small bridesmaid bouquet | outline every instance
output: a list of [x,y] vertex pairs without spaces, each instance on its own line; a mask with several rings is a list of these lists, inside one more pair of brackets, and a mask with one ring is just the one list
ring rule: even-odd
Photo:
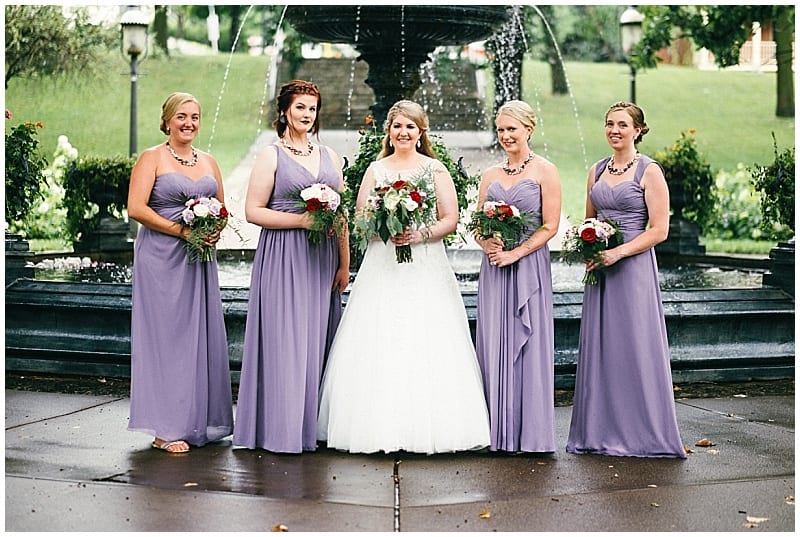
[[190,228],[189,234],[185,241],[185,246],[190,262],[209,262],[214,260],[215,247],[205,244],[209,237],[225,228],[228,223],[229,214],[223,203],[214,197],[188,198],[181,214],[181,222]]
[[[433,184],[432,170],[428,169],[419,176],[406,180],[400,178],[390,183],[378,182],[363,208],[359,211],[354,222],[356,235],[359,241],[358,245],[361,251],[365,251],[371,237],[378,236],[385,244],[391,237],[411,228],[419,229],[434,222],[436,217],[436,202]],[[396,246],[396,259],[397,263],[414,262],[410,245]]]
[[[576,262],[584,262],[593,258],[599,253],[617,246],[623,243],[622,235],[616,222],[609,219],[600,220],[596,218],[587,218],[581,225],[573,227],[566,232],[562,246],[561,259],[569,264]],[[586,271],[581,283],[592,285],[596,285],[598,281],[596,271]]]
[[469,227],[475,237],[481,239],[497,238],[503,241],[505,250],[510,250],[517,246],[526,229],[530,227],[533,219],[531,214],[520,212],[516,206],[500,201],[486,201],[480,211],[474,211]]
[[338,192],[327,185],[320,183],[315,183],[297,193],[295,197],[297,201],[296,205],[310,214],[312,219],[312,227],[306,231],[309,242],[314,245],[319,245],[323,239],[335,235],[340,235],[346,230],[346,218],[345,209],[341,202],[341,196]]

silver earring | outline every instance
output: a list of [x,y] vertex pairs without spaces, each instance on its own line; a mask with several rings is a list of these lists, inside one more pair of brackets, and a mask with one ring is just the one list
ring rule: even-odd
[[416,143],[416,147],[419,148],[421,147],[421,139],[418,138],[417,142]]
[[393,144],[391,140],[391,138],[388,143],[389,147],[392,147],[393,149]]
[[285,125],[287,122],[286,116],[283,114],[281,114],[279,118],[279,123]]

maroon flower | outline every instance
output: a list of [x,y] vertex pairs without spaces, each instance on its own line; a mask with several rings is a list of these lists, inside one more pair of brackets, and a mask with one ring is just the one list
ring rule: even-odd
[[419,204],[422,200],[422,195],[416,190],[409,193],[409,197],[415,202]]
[[596,232],[594,228],[588,227],[581,232],[581,238],[584,242],[589,243],[595,243],[597,239]]

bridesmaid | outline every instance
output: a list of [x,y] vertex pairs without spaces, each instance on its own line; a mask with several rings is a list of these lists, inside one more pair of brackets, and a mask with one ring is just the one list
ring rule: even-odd
[[518,244],[505,249],[501,238],[476,239],[485,253],[480,269],[477,308],[476,349],[483,376],[485,394],[490,413],[491,439],[490,450],[513,452],[551,452],[555,451],[554,406],[554,337],[552,283],[548,241],[557,233],[561,210],[561,190],[559,172],[553,164],[530,149],[529,142],[536,125],[534,111],[523,101],[510,101],[499,108],[495,121],[498,140],[507,155],[505,163],[494,166],[484,171],[479,189],[477,211],[488,201],[503,201],[534,217],[533,225]]
[[275,452],[296,453],[315,450],[318,396],[324,361],[342,313],[341,294],[349,283],[349,250],[347,234],[330,237],[318,245],[309,244],[306,231],[313,223],[308,213],[295,207],[294,193],[314,183],[324,183],[338,191],[344,188],[340,158],[329,148],[311,143],[309,133],[318,134],[322,100],[317,85],[296,79],[281,87],[277,100],[277,118],[274,123],[279,141],[268,147],[257,157],[249,182],[245,205],[246,220],[262,227],[253,265],[233,442],[235,447],[259,448]]
[[[210,154],[197,150],[192,144],[200,129],[201,109],[197,100],[189,93],[172,93],[163,104],[160,130],[169,137],[165,143],[142,151],[132,171],[128,200],[128,215],[141,224],[135,244],[132,285],[130,430],[146,432],[154,436],[152,447],[172,453],[180,453],[230,435],[233,425],[231,383],[227,343],[216,261],[190,263],[184,245],[189,229],[178,222],[187,197],[213,196],[224,202],[222,177],[216,161]],[[208,242],[215,245],[219,237],[217,233]]]
[[618,456],[686,458],[676,420],[668,344],[654,246],[667,238],[669,225],[669,193],[662,169],[654,160],[638,152],[636,146],[649,130],[642,110],[633,103],[619,102],[612,105],[605,116],[605,135],[613,154],[596,163],[588,172],[586,216],[617,221],[624,236],[624,243],[600,254],[586,265],[586,270],[598,270],[598,285],[585,285],[573,411],[566,451],[577,454],[590,453]]

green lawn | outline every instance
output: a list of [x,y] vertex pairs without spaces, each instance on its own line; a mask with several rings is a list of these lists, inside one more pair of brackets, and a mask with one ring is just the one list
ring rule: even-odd
[[[651,129],[639,149],[650,154],[671,144],[683,130],[695,129],[699,148],[715,169],[735,169],[738,162],[768,164],[774,159],[771,132],[775,132],[780,149],[794,144],[794,120],[775,118],[775,74],[726,71],[700,71],[693,68],[664,66],[637,73],[637,97]],[[269,124],[258,124],[269,63],[262,57],[221,54],[217,56],[176,56],[169,59],[148,58],[142,63],[138,86],[138,150],[160,143],[165,138],[158,130],[161,103],[171,91],[189,91],[197,96],[205,110],[198,147],[213,151],[225,175],[242,159],[259,132],[272,129]],[[564,193],[564,211],[574,220],[583,216],[586,171],[591,164],[609,153],[603,130],[603,117],[610,103],[629,99],[629,73],[626,65],[570,62],[565,65],[573,96],[550,96],[549,66],[541,62],[528,61],[525,66],[523,96],[537,111],[540,123],[534,136],[534,148],[552,160],[560,169]],[[118,55],[111,61],[117,68],[94,80],[11,80],[5,95],[5,105],[14,115],[13,124],[22,121],[41,121],[45,127],[40,136],[44,153],[50,159],[59,135],[65,134],[82,155],[111,155],[128,153],[130,86],[127,63]],[[270,110],[274,102],[267,97],[266,108]],[[225,74],[229,60],[231,65],[227,80]]]

